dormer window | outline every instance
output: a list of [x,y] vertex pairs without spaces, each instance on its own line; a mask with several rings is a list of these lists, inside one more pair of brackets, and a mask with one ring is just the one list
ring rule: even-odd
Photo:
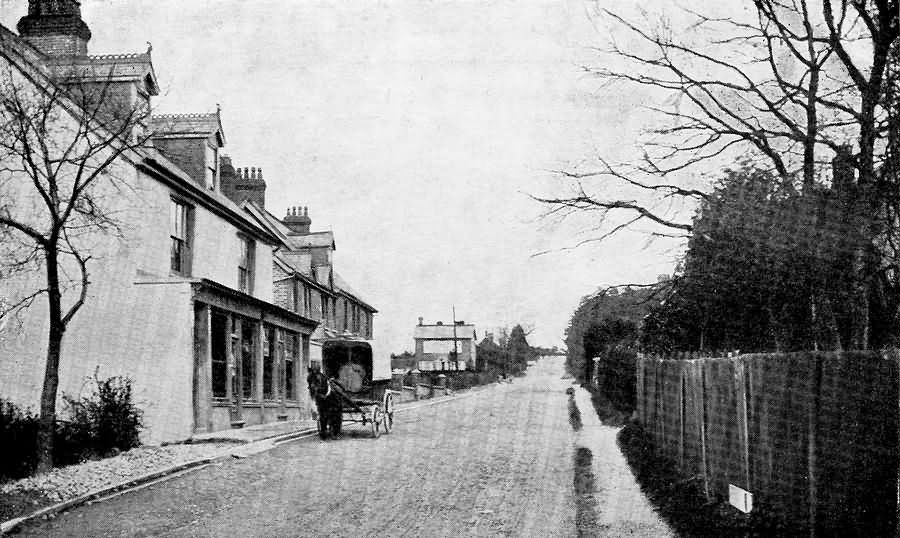
[[205,165],[205,179],[206,187],[211,190],[218,190],[219,178],[219,165],[218,150],[219,149],[210,144],[206,144]]

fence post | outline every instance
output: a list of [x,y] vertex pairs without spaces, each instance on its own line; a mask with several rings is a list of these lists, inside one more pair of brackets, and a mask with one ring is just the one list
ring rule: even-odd
[[737,411],[737,422],[738,434],[741,446],[742,468],[745,481],[744,488],[749,491],[751,490],[750,479],[749,452],[748,411],[744,360],[739,358],[733,359],[735,391]]
[[808,409],[808,463],[807,467],[809,490],[809,534],[811,538],[816,537],[818,491],[817,492],[817,455],[818,433],[818,417],[820,410],[821,391],[823,371],[823,357],[817,353],[814,357],[814,372],[812,382],[812,397]]
[[639,355],[636,359],[636,404],[639,423],[643,426],[645,426],[644,405],[645,392],[644,381],[644,359]]
[[680,470],[683,470],[685,466],[685,457],[684,453],[685,445],[685,369],[690,367],[691,362],[683,362],[680,366],[678,403],[679,401],[679,442],[678,453]]
[[700,397],[699,416],[702,463],[702,467],[704,482],[704,493],[708,502],[710,498],[707,455],[706,416],[706,391],[705,366],[707,361],[703,360],[697,362],[697,366],[695,374],[698,378],[698,384]]

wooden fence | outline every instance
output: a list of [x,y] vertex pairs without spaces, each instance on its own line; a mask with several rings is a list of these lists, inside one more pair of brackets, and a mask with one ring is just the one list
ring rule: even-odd
[[794,522],[802,522],[829,535],[849,529],[871,528],[875,535],[893,535],[898,497],[898,410],[900,403],[898,388],[898,361],[867,352],[741,355],[733,358],[682,359],[637,358],[637,412],[641,423],[660,453],[674,461],[685,475],[701,477],[708,497],[728,498],[730,483],[754,494],[754,509],[763,509]]

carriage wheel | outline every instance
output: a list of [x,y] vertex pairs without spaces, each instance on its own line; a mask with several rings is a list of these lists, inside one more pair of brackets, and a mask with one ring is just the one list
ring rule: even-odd
[[386,434],[391,432],[393,427],[393,417],[394,413],[393,402],[393,394],[387,391],[384,396],[383,405],[383,429]]
[[381,433],[381,429],[383,422],[383,415],[381,409],[377,406],[373,406],[371,411],[371,415],[370,419],[372,433],[374,438],[378,438]]

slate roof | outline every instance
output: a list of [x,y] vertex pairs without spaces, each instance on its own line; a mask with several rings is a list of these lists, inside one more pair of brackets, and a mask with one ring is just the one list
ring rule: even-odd
[[323,231],[321,232],[314,232],[302,235],[288,235],[288,243],[291,247],[296,249],[313,248],[335,248],[334,235],[332,231]]
[[282,239],[286,246],[293,250],[300,250],[310,248],[336,248],[333,231],[314,232],[302,235],[296,235],[282,222],[268,211],[260,208],[248,201],[243,206],[272,231]]
[[159,89],[150,53],[139,53],[99,55],[90,55],[84,58],[60,57],[48,57],[45,61],[47,68],[58,78],[73,78],[90,81],[134,81],[143,83],[145,88],[150,95],[158,95]]
[[154,115],[151,119],[151,129],[159,135],[168,136],[207,136],[217,134],[221,137],[220,144],[225,145],[224,131],[222,127],[220,113],[217,111],[209,113],[171,114]]

